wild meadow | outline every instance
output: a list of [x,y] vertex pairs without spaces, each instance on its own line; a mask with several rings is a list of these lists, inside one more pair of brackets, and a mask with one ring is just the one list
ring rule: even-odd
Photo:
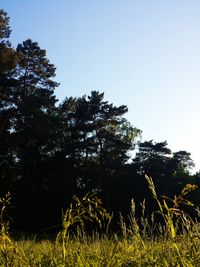
[[[200,224],[197,219],[192,219],[181,207],[185,205],[195,208],[191,202],[187,200],[187,195],[192,191],[196,189],[196,185],[186,185],[179,195],[172,199],[158,196],[153,181],[150,177],[146,176],[146,179],[153,197],[157,203],[158,209],[150,218],[145,217],[145,201],[141,203],[142,215],[139,219],[135,217],[135,204],[133,199],[131,203],[131,211],[128,217],[129,221],[126,223],[121,214],[119,221],[120,227],[120,231],[116,232],[110,232],[109,227],[113,217],[102,207],[101,200],[94,194],[88,194],[81,199],[74,197],[74,201],[67,210],[63,212],[62,229],[58,234],[52,237],[48,236],[41,238],[41,236],[33,235],[28,237],[22,234],[17,238],[12,236],[9,231],[9,223],[5,219],[5,215],[6,209],[12,199],[8,193],[4,198],[1,198],[1,224],[0,247],[0,266],[80,266],[84,267],[95,266],[180,266],[200,266]],[[96,225],[96,230],[88,232],[84,229],[88,223]],[[159,215],[162,219],[162,223],[156,222],[155,217]],[[196,210],[198,216],[200,216],[198,208]]]

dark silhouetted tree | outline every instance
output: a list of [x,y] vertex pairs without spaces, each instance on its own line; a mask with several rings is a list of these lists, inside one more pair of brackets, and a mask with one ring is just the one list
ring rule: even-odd
[[114,177],[118,175],[120,169],[129,158],[128,152],[134,148],[135,139],[141,131],[131,126],[124,117],[124,115],[127,111],[127,107],[125,106],[116,107],[104,100],[104,94],[96,91],[93,91],[89,97],[84,96],[80,98],[72,98],[66,99],[60,107],[61,112],[66,121],[66,132],[65,136],[67,140],[65,143],[64,149],[65,153],[63,155],[70,166],[71,179],[76,182],[78,189],[83,191],[94,190],[102,193],[108,205],[111,205],[111,196],[115,185]]

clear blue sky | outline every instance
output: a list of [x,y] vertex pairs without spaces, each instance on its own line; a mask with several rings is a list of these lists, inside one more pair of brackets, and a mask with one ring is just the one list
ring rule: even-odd
[[39,43],[41,47],[47,50],[47,55],[51,62],[57,66],[57,75],[56,80],[61,84],[56,94],[60,100],[67,96],[80,96],[84,94],[89,94],[91,90],[97,90],[105,92],[105,98],[116,105],[126,104],[129,109],[127,116],[128,120],[143,131],[143,140],[153,139],[157,142],[167,140],[170,148],[174,151],[185,150],[190,152],[196,164],[196,170],[200,170],[200,35],[200,0],[82,0],[1,0],[0,8],[5,9],[11,18],[12,36],[12,41],[14,45],[30,38]]

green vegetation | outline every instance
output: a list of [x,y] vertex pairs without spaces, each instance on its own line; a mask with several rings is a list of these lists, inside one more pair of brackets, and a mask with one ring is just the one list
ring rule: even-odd
[[[131,124],[125,116],[128,111],[128,107],[124,105],[116,106],[104,99],[104,94],[93,90],[90,95],[78,97],[68,97],[62,102],[58,103],[54,92],[59,85],[55,80],[55,66],[47,59],[45,50],[41,49],[38,43],[28,39],[13,48],[9,39],[11,32],[9,25],[9,18],[4,10],[0,10],[0,198],[8,192],[12,195],[14,209],[10,208],[9,213],[12,218],[11,226],[14,230],[38,232],[43,229],[62,224],[60,212],[70,205],[71,200],[74,195],[81,197],[88,192],[96,192],[106,210],[114,214],[112,220],[115,230],[118,223],[118,214],[121,213],[125,217],[130,211],[131,198],[135,200],[138,212],[140,202],[146,199],[146,210],[149,216],[155,209],[155,202],[150,195],[145,184],[145,174],[153,178],[159,195],[166,195],[171,197],[179,192],[187,184],[200,185],[200,172],[193,175],[190,172],[194,165],[189,152],[185,151],[172,152],[168,147],[167,142],[141,141],[141,130]],[[199,191],[191,195],[191,199],[196,205],[200,205]],[[141,213],[137,212],[136,217],[140,217]]]
[[[138,221],[135,216],[135,205],[133,200],[131,206],[131,211],[128,224],[125,223],[122,216],[120,220],[121,231],[117,234],[112,234],[95,231],[86,235],[85,226],[86,221],[98,222],[102,231],[102,223],[107,221],[107,225],[109,225],[111,218],[104,208],[102,208],[100,200],[94,195],[88,194],[80,201],[76,196],[74,203],[70,205],[63,217],[63,227],[61,231],[53,241],[43,239],[35,237],[26,239],[21,238],[17,241],[10,237],[8,231],[8,224],[4,222],[3,218],[6,206],[10,200],[9,194],[3,199],[1,199],[2,208],[1,217],[1,229],[0,246],[1,266],[106,266],[200,266],[200,225],[197,221],[193,221],[180,207],[181,204],[192,205],[185,197],[190,191],[195,190],[195,186],[188,184],[181,192],[179,196],[175,196],[174,199],[162,198],[158,198],[152,179],[146,176],[151,192],[158,204],[159,212],[164,219],[164,224],[155,224],[153,213],[150,222],[144,217],[145,211],[145,206],[144,202],[142,203],[143,215]],[[166,200],[172,201],[173,205],[170,209]],[[76,225],[72,233],[70,228]]]
[[[54,91],[59,85],[54,81],[55,68],[46,57],[46,52],[38,44],[29,39],[13,48],[9,40],[11,30],[9,26],[9,18],[4,10],[0,10],[0,197],[0,266],[107,266],[200,266],[200,225],[198,221],[199,210],[190,207],[194,204],[200,206],[199,189],[195,190],[200,183],[200,171],[193,176],[190,171],[195,166],[188,151],[171,152],[166,141],[157,143],[152,140],[141,142],[141,130],[135,127],[125,118],[128,108],[124,105],[118,107],[104,100],[104,94],[93,90],[89,96],[75,97],[68,97],[58,105]],[[37,234],[46,231],[46,237]],[[187,194],[192,191],[190,198],[186,199]],[[33,238],[29,236],[34,231]],[[24,234],[28,232],[29,238]],[[149,191],[146,185],[148,181]]]

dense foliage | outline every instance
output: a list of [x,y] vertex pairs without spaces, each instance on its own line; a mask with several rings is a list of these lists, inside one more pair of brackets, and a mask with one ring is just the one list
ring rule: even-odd
[[[55,68],[46,57],[46,52],[38,44],[29,39],[14,48],[9,41],[10,32],[9,19],[6,13],[1,9],[0,14],[0,196],[9,191],[12,197],[14,207],[10,212],[15,229],[39,230],[61,224],[61,210],[69,205],[73,195],[80,196],[90,191],[95,192],[102,198],[105,207],[116,216],[119,212],[126,213],[130,206],[130,202],[133,197],[139,204],[145,197],[149,214],[154,208],[154,204],[149,196],[144,176],[146,174],[152,176],[160,194],[175,195],[187,182],[200,184],[200,174],[191,175],[190,171],[194,164],[190,157],[190,153],[183,151],[172,153],[168,147],[167,142],[141,141],[141,131],[129,123],[125,117],[128,110],[127,106],[115,106],[104,99],[104,94],[93,90],[89,96],[73,97],[67,97],[62,103],[58,103],[54,92],[58,85],[55,81]],[[200,200],[197,191],[193,196],[194,202],[198,204]]]

